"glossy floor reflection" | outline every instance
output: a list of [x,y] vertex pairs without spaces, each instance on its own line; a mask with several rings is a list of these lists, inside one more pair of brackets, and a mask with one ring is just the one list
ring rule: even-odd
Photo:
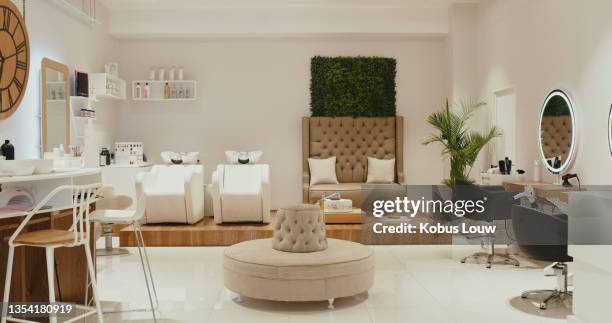
[[[243,298],[242,302],[237,302],[234,294],[223,288],[222,265],[223,247],[153,248],[148,248],[159,293],[160,307],[158,312],[159,322],[341,322],[353,323],[368,322],[457,323],[493,322],[499,323],[522,322],[528,323],[567,322],[563,318],[567,310],[548,309],[548,314],[537,309],[522,308],[513,301],[523,290],[554,287],[554,278],[544,276],[542,271],[537,265],[524,261],[524,267],[496,266],[489,270],[478,264],[460,264],[458,259],[477,250],[472,246],[376,246],[376,271],[375,284],[368,294],[337,300],[335,310],[327,310],[327,302],[288,303],[263,301]],[[149,305],[137,251],[131,247],[131,254],[126,256],[98,257],[100,292],[106,309],[139,309]],[[152,317],[148,311],[105,315],[105,322],[150,322]]]

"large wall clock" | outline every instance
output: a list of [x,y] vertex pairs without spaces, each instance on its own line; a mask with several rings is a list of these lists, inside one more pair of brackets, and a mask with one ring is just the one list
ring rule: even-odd
[[24,96],[27,84],[30,64],[30,46],[25,21],[17,7],[13,4],[11,0],[0,0],[0,110],[0,119],[5,119],[9,117],[17,110]]

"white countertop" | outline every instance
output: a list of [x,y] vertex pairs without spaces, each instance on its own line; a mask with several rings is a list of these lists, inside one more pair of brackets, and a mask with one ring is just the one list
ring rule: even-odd
[[98,168],[82,168],[80,169],[55,169],[52,173],[46,174],[36,174],[24,176],[0,176],[0,184],[16,183],[21,182],[26,182],[67,178],[83,176],[95,175],[100,173],[102,171]]
[[[72,205],[65,205],[61,206],[53,206],[55,207],[50,206],[46,208],[41,209],[35,214],[41,214],[48,213],[52,214],[55,212],[61,211],[72,208]],[[14,210],[16,211],[6,212],[0,212],[0,219],[3,219],[15,217],[19,217],[27,215],[28,211],[20,211]],[[96,198],[92,200],[92,204],[97,202],[100,199]]]
[[150,167],[153,165],[150,163],[146,163],[142,164],[113,164],[106,166],[101,167],[102,169],[105,168],[137,168]]

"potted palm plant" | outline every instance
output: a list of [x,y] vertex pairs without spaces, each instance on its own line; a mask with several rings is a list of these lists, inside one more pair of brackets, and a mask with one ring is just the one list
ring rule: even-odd
[[467,124],[468,121],[480,107],[484,106],[485,102],[471,101],[462,102],[456,106],[450,106],[447,99],[445,107],[441,110],[433,113],[427,118],[427,122],[435,128],[438,132],[430,135],[422,144],[427,145],[434,143],[438,143],[443,146],[442,155],[447,156],[450,160],[450,176],[442,182],[448,186],[453,187],[456,185],[469,184],[474,182],[470,177],[471,170],[482,148],[493,139],[501,135],[497,128],[493,126],[487,131],[482,133],[470,130]]

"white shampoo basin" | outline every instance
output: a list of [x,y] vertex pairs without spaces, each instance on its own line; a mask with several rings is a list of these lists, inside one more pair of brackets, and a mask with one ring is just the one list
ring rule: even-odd
[[53,171],[53,160],[42,160],[28,159],[26,160],[0,160],[0,173],[6,174],[14,176],[26,176],[34,174],[47,174]]

